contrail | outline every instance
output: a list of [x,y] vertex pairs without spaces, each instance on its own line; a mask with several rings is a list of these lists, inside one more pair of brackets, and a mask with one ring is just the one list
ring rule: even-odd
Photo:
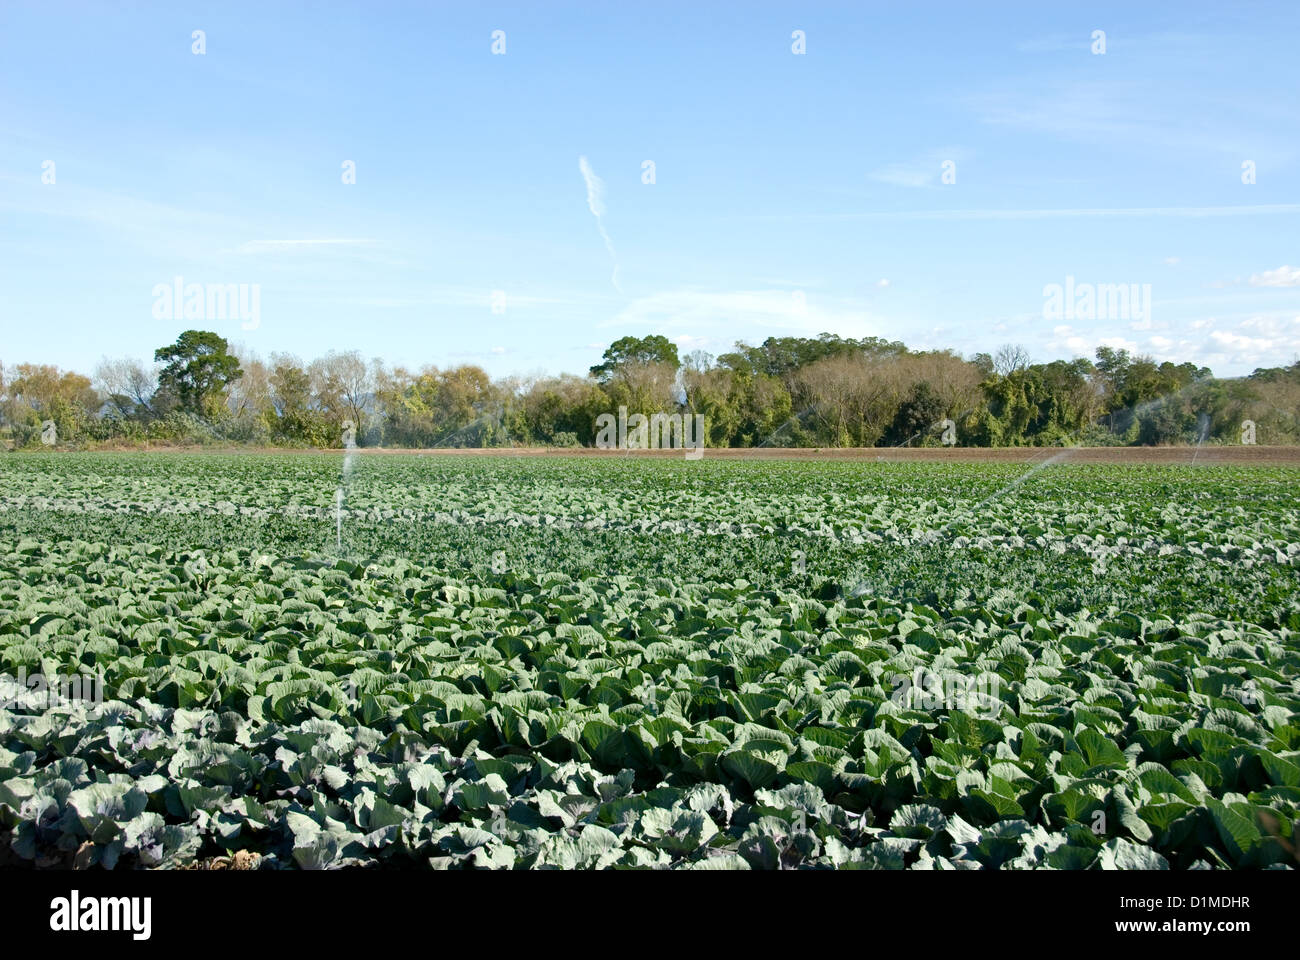
[[618,281],[619,265],[615,250],[603,222],[606,209],[604,202],[604,183],[594,172],[585,156],[579,156],[579,168],[586,184],[588,206],[597,222],[598,228],[613,262],[612,284],[620,293],[624,293]]

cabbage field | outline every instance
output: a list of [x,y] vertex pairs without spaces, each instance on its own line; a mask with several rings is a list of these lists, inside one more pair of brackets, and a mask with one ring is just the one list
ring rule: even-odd
[[262,869],[339,867],[1073,869],[1294,867],[1300,786],[1300,471],[1282,467],[982,463],[611,458],[39,453],[0,458],[0,856],[44,866],[184,867],[237,857]]

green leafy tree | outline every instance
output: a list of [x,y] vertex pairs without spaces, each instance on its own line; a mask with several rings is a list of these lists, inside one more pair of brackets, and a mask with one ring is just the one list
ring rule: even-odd
[[225,392],[229,385],[242,376],[238,359],[229,353],[227,341],[214,332],[190,330],[182,333],[175,343],[155,351],[154,360],[166,365],[159,375],[159,391],[172,397],[181,410],[204,418],[217,418],[224,408]]
[[309,373],[297,358],[286,355],[272,355],[272,366],[268,376],[268,385],[274,416],[274,429],[277,436],[292,443],[326,444],[328,430],[325,419],[313,401],[312,379]]
[[602,413],[610,412],[611,401],[602,388],[589,379],[570,376],[543,378],[533,383],[521,398],[526,430],[522,432],[533,442],[561,445],[561,434],[572,434],[580,444],[591,445],[595,440],[595,420]]
[[627,336],[616,341],[604,352],[603,362],[590,368],[590,375],[603,384],[607,384],[621,371],[631,366],[646,366],[654,364],[666,364],[676,371],[680,364],[676,345],[661,335],[652,335],[641,338]]
[[916,441],[918,445],[925,443],[931,433],[936,431],[946,413],[942,401],[928,382],[919,380],[913,387],[907,398],[899,408],[883,439],[884,444],[890,446],[904,445]]
[[875,337],[868,337],[855,340],[828,333],[822,333],[816,339],[795,337],[768,337],[761,346],[752,347],[740,342],[735,346],[757,371],[782,379],[789,388],[793,374],[801,369],[822,360],[838,357],[864,357],[876,359],[887,359],[905,356],[909,352],[903,343]]
[[88,378],[72,371],[61,371],[52,365],[20,364],[13,371],[16,375],[9,384],[10,418],[13,424],[38,425],[47,419],[55,422],[59,441],[82,440],[97,415],[102,401]]

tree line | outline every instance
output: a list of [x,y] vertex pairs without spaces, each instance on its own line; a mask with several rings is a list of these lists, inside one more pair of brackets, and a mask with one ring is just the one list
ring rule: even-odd
[[103,360],[90,376],[48,365],[0,363],[0,435],[14,448],[38,446],[54,437],[60,446],[160,443],[337,448],[349,423],[358,445],[394,447],[589,446],[595,443],[598,417],[624,406],[632,413],[704,415],[707,446],[935,446],[949,439],[962,446],[1101,445],[1241,442],[1244,421],[1253,421],[1259,444],[1300,443],[1300,361],[1231,379],[1216,378],[1207,367],[1163,362],[1102,346],[1092,359],[1032,363],[1025,349],[1012,345],[967,359],[949,350],[917,350],[881,338],[771,337],[756,347],[742,342],[717,357],[698,350],[679,357],[677,345],[660,335],[618,338],[586,375],[493,378],[477,365],[411,369],[336,351],[310,361],[275,352],[266,359],[209,331],[189,330],[155,352],[152,365],[133,359]]

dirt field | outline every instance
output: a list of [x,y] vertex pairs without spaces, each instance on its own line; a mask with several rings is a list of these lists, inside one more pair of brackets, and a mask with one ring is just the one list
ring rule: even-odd
[[[1226,464],[1300,467],[1300,447],[1231,445],[1195,447],[1139,447],[901,448],[706,448],[703,456],[710,459],[741,459],[854,460],[892,462],[927,461],[1037,463],[1059,456],[1058,462],[1089,463],[1195,465]],[[584,448],[515,447],[511,448],[358,448],[355,453],[372,456],[615,457],[682,458],[682,450],[647,450],[631,451]],[[140,452],[173,453],[271,454],[344,453],[341,449],[327,451],[286,448],[203,448],[153,447]],[[117,448],[120,453],[132,448]]]
[[[1300,466],[1300,447],[1232,446],[1207,446],[1199,449],[1189,447],[965,448],[706,448],[703,457],[720,459],[798,459],[896,461],[939,461],[1035,463],[1057,456],[1063,462],[1158,464],[1244,464]],[[568,449],[538,448],[493,448],[485,449],[377,450],[372,452],[388,454],[525,456],[683,457],[680,450],[625,451],[588,448]]]

